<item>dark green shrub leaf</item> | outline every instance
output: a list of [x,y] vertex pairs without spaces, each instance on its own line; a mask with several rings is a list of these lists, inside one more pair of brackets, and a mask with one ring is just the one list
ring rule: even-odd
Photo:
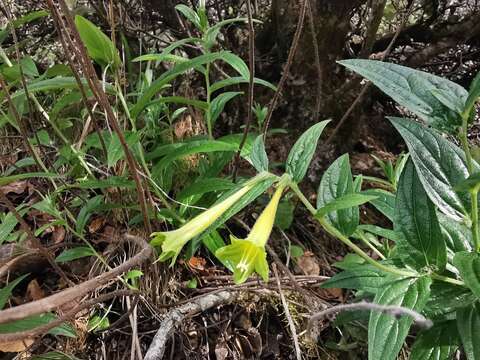
[[404,263],[418,269],[434,265],[440,270],[445,269],[447,256],[446,247],[436,213],[435,207],[428,197],[419,179],[412,161],[408,160],[400,180],[397,191],[395,215],[394,220],[394,228],[396,232],[404,234],[399,239],[397,243],[399,255]]
[[440,213],[436,213],[442,230],[445,243],[450,254],[459,252],[464,251],[471,251],[473,242],[471,229],[464,224],[456,221]]
[[[349,157],[346,153],[333,162],[323,175],[319,187],[317,197],[317,209],[320,209],[333,201],[346,195],[354,194],[353,183],[353,179],[350,167]],[[359,223],[359,210],[357,206],[352,208],[338,210],[329,213],[324,217],[346,236],[353,234]]]
[[386,274],[381,272],[375,267],[367,265],[361,265],[357,264],[349,269],[341,272],[335,275],[320,286],[323,288],[342,288],[358,290],[363,290],[373,294],[376,294],[378,290],[382,288],[385,282]]
[[430,298],[426,306],[423,311],[428,318],[441,320],[446,318],[453,319],[455,318],[455,312],[460,308],[473,303],[477,299],[467,287],[437,281],[433,283],[431,287]]
[[82,246],[83,247],[78,247],[66,250],[63,251],[60,255],[56,257],[55,261],[59,263],[63,263],[82,258],[84,257],[93,256],[95,255],[95,253],[90,247]]
[[453,259],[453,263],[459,271],[461,276],[465,283],[471,290],[475,294],[478,299],[480,299],[480,256],[478,253],[468,252],[460,252],[456,254]]
[[[399,118],[389,118],[392,123],[402,136],[408,147],[419,177],[426,192],[432,201],[443,213],[452,218],[459,221],[469,212],[465,210],[470,208],[470,201],[467,193],[458,193],[454,191],[454,185],[468,177],[468,172],[466,164],[464,152],[458,147],[443,137],[437,132],[411,120]],[[478,165],[474,163],[477,172],[479,169]]]
[[435,91],[441,91],[443,96],[453,100],[456,103],[464,104],[468,95],[467,91],[459,85],[447,79],[399,65],[377,61],[358,59],[352,59],[338,62],[342,65],[356,72],[370,81],[397,102],[420,117],[429,124],[440,129],[447,129],[452,130],[457,126],[461,125],[461,116],[450,109],[437,99],[433,93]]
[[265,145],[263,139],[263,135],[259,135],[253,143],[252,148],[250,155],[250,159],[252,164],[257,171],[260,172],[264,171],[268,171],[269,163],[268,157],[265,149]]
[[98,27],[88,20],[78,14],[75,18],[75,23],[81,39],[87,49],[89,56],[100,65],[104,67],[110,64],[115,69],[121,65],[121,60],[118,51],[112,42]]
[[[412,317],[402,316],[399,320],[389,314],[372,311],[370,315],[368,333],[368,344],[369,360],[395,360],[403,345],[413,321]],[[420,278],[409,278],[397,279],[386,285],[376,295],[373,302],[378,304],[387,305],[402,306],[417,311],[421,311],[427,302],[430,292],[431,279],[427,277]]]
[[289,153],[286,164],[286,170],[292,177],[294,181],[298,183],[303,179],[307,172],[307,170],[314,155],[318,141],[324,129],[331,120],[325,120],[314,125],[304,132],[294,145]]
[[468,360],[480,360],[480,343],[478,340],[478,331],[480,328],[480,304],[478,302],[467,307],[457,310],[457,326],[466,356]]
[[452,359],[454,354],[459,346],[459,338],[456,326],[455,321],[448,321],[436,324],[430,329],[424,331],[419,334],[413,346],[412,351],[410,356],[410,360],[448,360]]

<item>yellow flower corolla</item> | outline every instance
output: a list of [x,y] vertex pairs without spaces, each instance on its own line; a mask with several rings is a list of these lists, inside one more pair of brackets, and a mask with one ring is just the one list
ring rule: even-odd
[[234,275],[234,280],[237,284],[245,282],[254,271],[261,276],[264,281],[268,281],[269,274],[269,269],[266,257],[265,246],[269,238],[272,231],[279,202],[286,185],[284,182],[280,182],[274,194],[269,203],[258,218],[247,238],[242,240],[231,235],[231,245],[226,246],[221,248],[216,251],[216,255],[221,261],[232,264]]
[[177,230],[162,232],[157,232],[150,234],[153,238],[150,243],[153,246],[161,246],[162,251],[158,261],[165,261],[172,258],[172,266],[183,247],[187,242],[204,232],[209,227],[232,206],[237,202],[254,187],[257,183],[266,177],[261,174],[250,180],[239,190],[227,198],[192,219]]

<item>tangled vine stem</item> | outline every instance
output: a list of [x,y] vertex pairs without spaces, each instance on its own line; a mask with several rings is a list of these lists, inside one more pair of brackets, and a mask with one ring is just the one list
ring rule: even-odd
[[433,327],[433,322],[414,310],[400,306],[382,305],[362,301],[362,302],[351,304],[343,304],[331,307],[315,314],[310,317],[307,328],[307,333],[310,334],[314,323],[324,318],[329,315],[338,313],[344,311],[371,310],[389,314],[396,317],[405,316],[410,316],[417,326],[427,329]]

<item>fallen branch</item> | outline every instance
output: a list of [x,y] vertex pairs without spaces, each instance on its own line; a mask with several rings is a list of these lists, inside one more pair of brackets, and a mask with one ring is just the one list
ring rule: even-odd
[[185,318],[223,304],[230,304],[238,295],[238,293],[231,291],[222,291],[217,293],[205,295],[170,311],[165,315],[155,336],[154,337],[146,354],[143,360],[151,360],[162,359],[164,355],[166,345],[176,326],[178,326]]
[[45,313],[56,309],[67,303],[71,302],[91,292],[132,268],[139,265],[150,258],[154,249],[143,239],[128,234],[124,236],[126,240],[134,242],[142,248],[139,253],[127,261],[115,268],[92,279],[42,299],[0,311],[0,323],[4,323],[11,322],[23,319],[27,317]]
[[410,316],[417,326],[428,329],[433,325],[432,321],[426,318],[419,313],[411,309],[402,306],[382,305],[362,301],[362,302],[350,304],[343,304],[331,307],[315,314],[310,317],[307,328],[307,333],[311,335],[311,330],[315,322],[320,320],[331,314],[336,314],[343,311],[347,311],[368,310],[377,311],[391,315],[395,317],[406,316]]
[[50,330],[61,325],[65,322],[73,319],[76,314],[97,304],[101,303],[118,296],[128,296],[136,293],[132,290],[118,290],[107,294],[102,295],[84,302],[65,314],[47,324],[29,330],[5,334],[0,334],[0,343],[19,341],[26,339],[30,339],[40,335],[45,335]]

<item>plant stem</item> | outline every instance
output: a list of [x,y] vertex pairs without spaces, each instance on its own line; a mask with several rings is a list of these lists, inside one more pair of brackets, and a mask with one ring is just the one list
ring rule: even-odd
[[354,251],[358,255],[361,257],[368,263],[383,271],[402,276],[418,276],[415,273],[398,269],[388,266],[382,264],[373,259],[360,248],[349,239],[341,233],[324,218],[322,217],[319,218],[315,216],[317,211],[311,204],[298,187],[298,185],[293,182],[290,186],[305,206],[316,219],[329,234],[337,238]]
[[476,188],[470,192],[471,196],[471,205],[472,227],[473,239],[475,251],[480,252],[479,226],[478,221],[478,189]]
[[207,97],[206,101],[208,106],[206,113],[207,121],[207,125],[208,135],[210,139],[213,139],[212,123],[211,110],[211,100],[210,79],[210,63],[207,63],[206,66],[205,78],[206,88]]
[[[471,206],[471,210],[472,232],[474,245],[474,249],[476,252],[480,252],[479,225],[478,227],[478,189],[470,190]],[[467,168],[470,175],[474,173],[473,161],[468,141],[468,125],[469,111],[467,111],[462,114],[462,126],[460,130],[459,137],[461,141],[462,146],[465,153],[466,157]]]

